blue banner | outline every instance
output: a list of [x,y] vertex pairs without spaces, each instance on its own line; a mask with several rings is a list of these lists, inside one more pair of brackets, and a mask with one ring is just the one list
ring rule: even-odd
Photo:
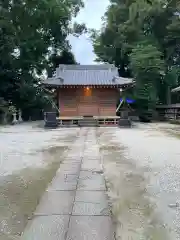
[[[127,98],[126,100],[125,98],[125,102],[129,104],[131,104],[135,102],[135,100]],[[120,101],[121,102],[124,100],[121,98]]]

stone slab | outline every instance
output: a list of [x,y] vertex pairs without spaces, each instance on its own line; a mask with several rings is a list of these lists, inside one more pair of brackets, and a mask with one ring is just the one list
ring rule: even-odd
[[86,155],[82,158],[85,160],[94,161],[98,161],[96,160],[100,161],[101,157],[100,159],[100,155],[96,156]]
[[87,171],[81,171],[80,174],[77,188],[78,190],[91,191],[104,191],[106,190],[105,183],[103,175],[98,173]]
[[88,148],[90,149],[85,149],[84,153],[82,154],[85,155],[83,154],[87,155],[85,154],[89,155],[88,154],[98,155],[100,153],[99,150],[100,149],[95,149],[92,147]]
[[98,152],[99,150],[99,146],[96,142],[95,143],[93,139],[92,141],[86,142],[84,149],[85,152],[88,151],[92,150],[91,149],[95,151],[93,152]]
[[68,228],[69,218],[69,216],[68,215],[62,216],[64,215],[58,216],[40,216],[36,217],[28,224],[24,233],[21,238],[23,240],[65,240],[66,233]]
[[75,201],[72,214],[75,215],[96,216],[95,215],[101,216],[110,215],[110,210],[108,204],[108,200],[106,195],[104,191],[77,191],[76,194]]
[[66,157],[63,162],[64,163],[68,163],[70,162],[75,163],[81,163],[82,159],[81,157]]
[[59,171],[58,169],[57,174],[60,173],[69,174],[73,175],[74,174],[79,174],[81,165],[81,163],[76,162],[74,163],[70,162],[68,163],[62,163],[60,166]]
[[101,162],[97,160],[91,161],[93,160],[88,160],[84,159],[82,163],[81,170],[84,171],[102,171],[102,167],[100,163]]
[[42,198],[39,205],[36,210],[34,214],[35,215],[50,215],[57,214],[55,215],[62,214],[71,214],[72,210],[73,203],[75,195],[75,192],[73,191],[47,191]]
[[77,169],[78,168],[79,169],[81,165],[81,161],[75,162],[68,161],[70,162],[62,163],[60,166],[60,170],[63,169],[63,170],[74,169],[74,168]]
[[93,148],[91,151],[85,151],[83,157],[83,159],[90,159],[94,160],[95,159],[99,159],[100,158],[100,154],[98,150],[98,152],[94,151],[93,152]]
[[83,156],[87,156],[98,157],[100,154],[98,150],[98,152],[94,151],[93,150],[93,149],[89,151],[85,151]]
[[52,181],[48,188],[48,191],[58,191],[67,190],[65,191],[70,190],[75,190],[77,186],[78,175],[76,174],[72,174],[60,173],[58,174],[57,172],[57,174]]
[[66,156],[66,158],[73,159],[74,158],[78,158],[76,159],[81,158],[82,158],[83,154],[84,153],[68,153]]
[[69,231],[68,230],[67,240],[114,240],[114,236],[112,222],[110,217],[108,216],[72,216],[70,220]]

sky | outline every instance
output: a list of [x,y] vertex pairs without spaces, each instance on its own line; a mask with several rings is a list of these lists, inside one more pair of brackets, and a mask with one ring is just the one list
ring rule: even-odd
[[[85,23],[87,28],[89,28],[100,29],[102,25],[102,21],[101,19],[103,16],[109,4],[109,0],[84,0],[85,6],[80,12],[76,18],[75,21],[79,23]],[[88,34],[84,34],[79,37],[75,37],[71,36],[69,37],[70,43],[72,47],[72,50],[75,56],[77,62],[84,65],[85,64],[95,64],[94,60],[95,60],[96,57],[93,51],[92,43],[91,42],[87,35]]]

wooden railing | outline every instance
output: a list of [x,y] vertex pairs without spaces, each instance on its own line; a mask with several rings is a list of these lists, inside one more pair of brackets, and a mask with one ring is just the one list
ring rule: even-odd
[[[105,126],[114,125],[112,126],[118,125],[118,120],[119,122],[120,117],[116,116],[93,116],[92,119],[96,120],[98,126]],[[57,119],[60,125],[60,126],[65,125],[73,126],[74,125],[78,125],[78,122],[84,119],[84,117],[82,116],[75,117],[75,116],[73,117],[58,117]]]

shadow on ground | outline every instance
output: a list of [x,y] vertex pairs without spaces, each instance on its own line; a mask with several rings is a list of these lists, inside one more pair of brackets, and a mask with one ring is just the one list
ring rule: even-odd
[[21,234],[26,226],[28,219],[31,219],[40,199],[48,184],[54,176],[58,168],[60,163],[63,159],[64,154],[67,149],[68,151],[69,144],[66,146],[61,146],[51,147],[40,152],[35,153],[40,155],[38,156],[43,158],[46,163],[42,168],[27,168],[20,171],[15,174],[8,176],[0,178],[0,240],[6,240],[19,239]]

